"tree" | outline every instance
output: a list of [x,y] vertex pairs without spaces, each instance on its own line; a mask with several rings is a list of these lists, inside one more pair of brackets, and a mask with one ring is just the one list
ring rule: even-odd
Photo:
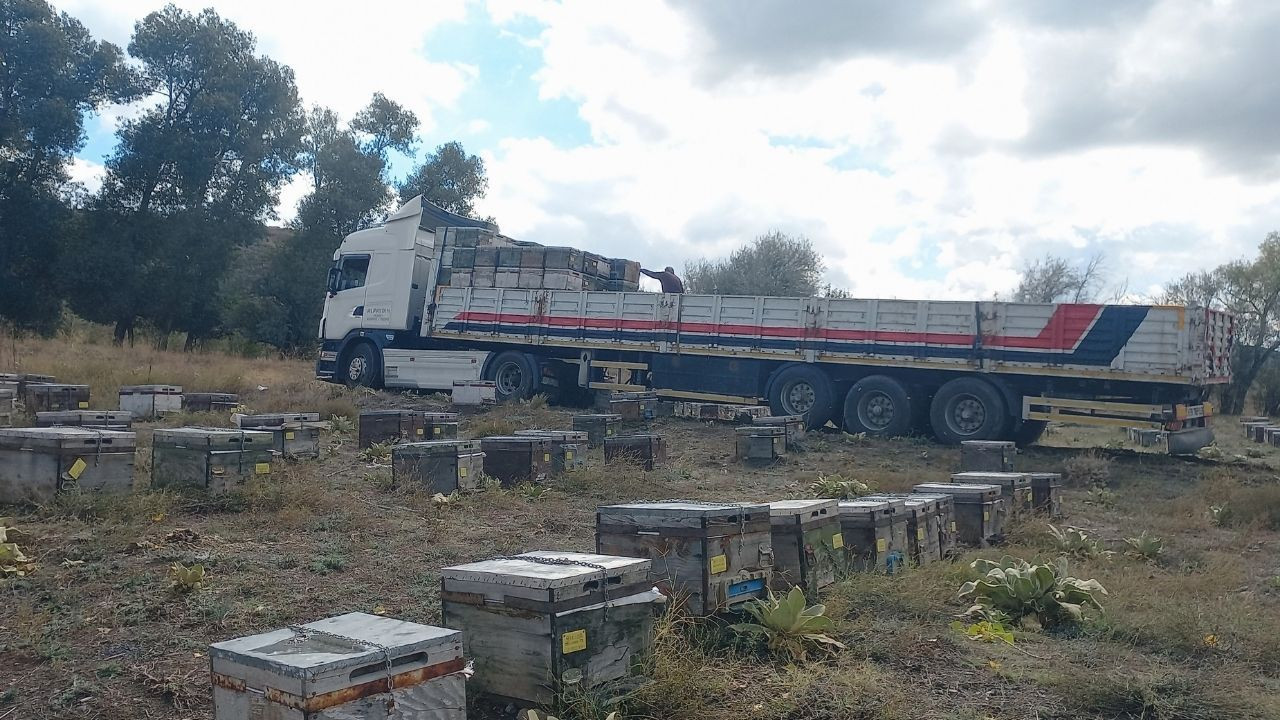
[[1024,264],[1020,281],[1014,295],[1014,302],[1041,303],[1069,302],[1073,303],[1090,302],[1095,299],[1105,279],[1103,269],[1104,256],[1100,253],[1093,256],[1081,267],[1074,266],[1069,260],[1050,254]]
[[689,293],[791,296],[817,296],[822,288],[820,281],[826,264],[809,239],[791,236],[775,230],[755,238],[752,242],[733,251],[727,259],[715,260],[699,259],[686,264],[684,282]]
[[452,141],[439,146],[399,187],[400,201],[404,202],[420,194],[427,200],[449,211],[469,217],[475,212],[474,203],[476,199],[485,197],[488,184],[483,160],[477,156],[467,154],[461,143]]
[[145,89],[161,98],[158,103],[120,128],[118,149],[108,161],[103,187],[91,206],[91,239],[81,245],[81,277],[72,300],[76,311],[90,319],[115,323],[117,341],[122,341],[139,320],[149,321],[165,337],[172,331],[186,331],[188,344],[217,330],[220,320],[215,299],[235,249],[261,237],[264,222],[274,207],[281,185],[295,171],[303,125],[292,70],[254,52],[255,38],[208,9],[194,15],[170,5],[138,21],[128,52],[140,62]]
[[125,67],[119,47],[94,40],[80,23],[64,13],[58,14],[43,0],[7,0],[0,4],[0,293],[0,316],[22,328],[48,330],[56,323],[61,307],[60,267],[66,235],[75,228],[63,197],[69,160],[83,142],[83,113],[104,104],[133,97],[137,80]]

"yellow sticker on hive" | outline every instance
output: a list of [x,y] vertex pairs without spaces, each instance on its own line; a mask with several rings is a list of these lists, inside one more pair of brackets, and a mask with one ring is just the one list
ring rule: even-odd
[[836,549],[844,548],[844,543],[842,534],[837,534],[832,536],[832,547]]
[[466,477],[468,472],[467,467],[463,466],[459,466],[459,477]]
[[918,528],[916,533],[918,541],[925,541],[925,530],[922,528]]
[[424,429],[422,428],[417,428],[416,430],[416,434],[420,436],[424,435]]
[[614,430],[611,428],[607,428],[606,433],[606,434],[610,436],[614,434]]
[[551,457],[550,453],[544,453],[544,462],[549,462],[551,461]]
[[442,428],[440,427],[434,427],[433,430],[433,434],[436,435],[441,435],[442,433]]
[[77,458],[68,470],[68,475],[74,480],[78,480],[81,475],[87,467],[86,462],[81,458]]
[[587,646],[587,638],[585,629],[572,631],[562,634],[562,654],[568,654],[580,651],[585,650]]
[[887,552],[887,542],[885,539],[881,538],[877,539],[876,546],[878,553],[882,553]]
[[572,461],[574,456],[572,451],[565,451],[565,459],[568,461]]
[[257,463],[255,466],[255,473],[260,475],[263,474],[269,474],[270,470],[270,463]]
[[949,528],[950,527],[950,532],[956,532],[957,527],[956,526],[956,522],[951,520]]
[[710,574],[716,574],[726,572],[728,568],[727,556],[722,554],[710,558]]
[[983,515],[983,520],[987,522],[990,518],[990,516],[989,511],[984,510]]
[[79,401],[78,404],[78,408],[81,409],[85,409],[89,408],[89,403],[86,401]]
[[284,433],[284,439],[288,440],[292,440],[296,437],[295,436],[294,432],[290,431],[288,431]]

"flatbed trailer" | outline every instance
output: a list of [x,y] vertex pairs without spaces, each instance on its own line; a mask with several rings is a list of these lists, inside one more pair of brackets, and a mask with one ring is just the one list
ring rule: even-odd
[[[324,380],[444,391],[456,380],[494,380],[501,401],[546,393],[567,402],[595,390],[652,390],[665,397],[720,402],[767,402],[775,414],[804,415],[811,428],[832,422],[848,431],[882,435],[927,433],[948,444],[968,439],[1035,440],[1049,419],[1103,425],[1119,422],[1155,426],[1180,435],[1179,448],[1211,441],[1207,390],[1229,380],[1233,320],[1227,313],[1191,306],[1070,304],[710,295],[446,286],[435,283],[442,253],[434,241],[441,227],[474,222],[413,201],[382,226],[350,235],[335,254],[316,375]],[[349,289],[339,282],[349,257],[366,268],[363,284]]]

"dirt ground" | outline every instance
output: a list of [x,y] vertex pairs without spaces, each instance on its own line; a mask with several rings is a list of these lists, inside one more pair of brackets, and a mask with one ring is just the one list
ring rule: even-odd
[[[920,439],[874,441],[835,432],[810,433],[806,450],[768,467],[746,466],[733,459],[733,426],[663,418],[648,427],[668,439],[671,461],[655,471],[606,465],[594,450],[585,469],[550,480],[546,491],[489,489],[437,505],[423,490],[393,486],[387,463],[360,454],[353,431],[327,432],[320,460],[277,464],[271,473],[242,494],[213,498],[148,490],[150,425],[139,425],[138,490],[128,497],[65,496],[45,507],[0,508],[21,532],[20,548],[38,564],[27,577],[0,580],[0,720],[39,718],[211,718],[208,643],[356,610],[425,623],[439,623],[439,569],[449,565],[535,549],[593,550],[594,509],[601,504],[642,499],[767,500],[800,497],[819,475],[841,475],[889,492],[944,478],[959,467],[959,451]],[[1116,553],[1108,558],[1072,559],[1073,575],[1098,579],[1108,590],[1105,609],[1069,632],[1018,631],[1013,646],[972,641],[948,626],[965,607],[955,596],[974,557],[1052,557],[1055,553],[1043,518],[1016,522],[1001,548],[967,551],[954,560],[893,575],[854,575],[829,588],[822,598],[847,649],[825,660],[789,666],[714,639],[726,632],[713,623],[663,622],[650,685],[618,708],[623,718],[974,718],[1279,718],[1280,698],[1280,451],[1243,440],[1233,418],[1220,418],[1218,459],[1180,459],[1129,446],[1118,431],[1054,426],[1042,442],[1017,456],[1018,469],[1067,472],[1064,525],[1083,527]],[[322,403],[327,416],[360,407],[442,407],[440,396],[349,391],[313,382],[305,361],[255,361],[220,373],[221,388],[240,392],[254,409],[309,410]],[[78,367],[100,399],[143,372],[125,350],[78,346],[82,361],[55,342],[34,345],[23,355],[24,369],[76,382]],[[524,428],[568,428],[572,411],[530,403],[466,415],[463,435],[472,437]],[[201,590],[172,592],[169,566],[202,562],[209,571]],[[1145,531],[1165,539],[1164,551],[1156,563],[1126,556],[1124,540]],[[162,354],[145,365],[150,378],[191,371],[180,354]],[[226,416],[167,417],[163,425],[226,425]],[[113,354],[132,370],[96,379],[91,368],[110,364]],[[565,720],[601,717],[586,707],[562,707]],[[502,710],[481,704],[470,717],[496,717]],[[211,366],[235,365],[236,358],[220,357]]]

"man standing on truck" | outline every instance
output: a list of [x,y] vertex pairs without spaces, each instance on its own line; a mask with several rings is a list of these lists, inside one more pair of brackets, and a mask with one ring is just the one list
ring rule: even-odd
[[673,267],[667,265],[662,272],[657,272],[641,268],[641,273],[649,277],[659,280],[661,284],[661,292],[671,294],[683,294],[684,290],[683,284],[679,277],[675,274]]

